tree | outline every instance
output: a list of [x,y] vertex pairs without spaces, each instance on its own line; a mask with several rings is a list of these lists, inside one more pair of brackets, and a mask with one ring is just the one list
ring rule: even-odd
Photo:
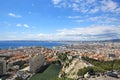
[[18,77],[15,78],[15,80],[25,80],[23,78],[18,76]]
[[62,53],[58,55],[58,57],[61,61],[65,61],[67,58],[67,54],[63,53]]

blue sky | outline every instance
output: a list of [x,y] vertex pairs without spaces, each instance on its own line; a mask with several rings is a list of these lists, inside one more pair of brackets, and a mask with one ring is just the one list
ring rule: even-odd
[[113,39],[120,38],[120,0],[0,0],[0,40],[100,40]]

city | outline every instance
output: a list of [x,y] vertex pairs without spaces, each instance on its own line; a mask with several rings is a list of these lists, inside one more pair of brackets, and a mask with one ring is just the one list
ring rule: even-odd
[[[44,70],[45,71],[53,64],[60,67],[60,68],[56,76],[54,77],[51,76],[49,80],[53,79],[54,80],[83,80],[85,79],[94,80],[102,78],[101,76],[106,79],[102,79],[104,80],[107,79],[107,78],[111,80],[119,80],[120,78],[120,62],[119,64],[120,58],[120,42],[60,42],[66,44],[62,46],[53,46],[52,48],[40,47],[33,47],[35,46],[29,47],[22,47],[14,49],[11,46],[9,49],[5,50],[1,49],[0,52],[0,71],[1,79],[6,80],[37,80],[35,75],[39,73],[44,74]],[[96,63],[97,61],[97,65],[99,62],[103,62],[97,66]],[[93,71],[90,73],[91,69]],[[45,79],[47,80],[47,76]],[[92,61],[92,62],[90,61],[91,59]],[[105,65],[104,63],[105,61]]]
[[120,0],[0,0],[0,80],[120,80]]

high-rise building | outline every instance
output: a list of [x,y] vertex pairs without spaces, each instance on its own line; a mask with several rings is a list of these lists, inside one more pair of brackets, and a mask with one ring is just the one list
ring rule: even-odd
[[30,71],[31,73],[35,73],[39,71],[41,67],[44,63],[45,62],[44,55],[42,54],[38,54],[33,57],[31,57],[29,64],[30,62]]
[[2,58],[0,58],[0,75],[2,75],[6,74],[6,60],[5,60]]

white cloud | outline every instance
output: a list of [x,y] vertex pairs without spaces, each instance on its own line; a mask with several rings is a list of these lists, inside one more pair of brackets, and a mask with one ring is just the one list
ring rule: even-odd
[[23,24],[24,27],[28,28],[31,27],[27,24]]
[[73,19],[77,19],[82,17],[80,16],[68,16],[68,18]]
[[115,12],[118,14],[120,14],[120,7],[116,9]]
[[80,40],[101,40],[110,39],[114,38],[112,39],[116,38],[120,38],[120,31],[119,33],[120,27],[112,26],[90,26],[92,27],[88,27],[84,28],[86,27],[80,28],[68,29],[58,30],[60,31],[56,34],[63,37],[63,40],[65,37],[65,39],[69,38],[68,39],[72,40],[73,38],[77,40],[79,39]]
[[21,18],[23,16],[19,15],[12,13],[8,13],[9,16],[17,18]]
[[91,9],[90,12],[91,13],[95,13],[99,11],[99,8],[93,8],[95,9]]
[[72,22],[76,22],[80,23],[81,22],[85,24],[86,24],[89,23],[87,24],[92,23],[92,25],[104,25],[102,24],[107,25],[111,24],[112,25],[119,24],[120,21],[119,21],[118,17],[114,16],[116,15],[111,15],[103,14],[105,15],[95,16],[96,15],[92,16],[87,15],[85,16],[68,16],[66,17],[72,21]]
[[72,5],[71,3],[71,8],[72,6],[73,10],[78,11],[80,10],[79,5],[80,4],[73,3]]
[[31,27],[27,24],[21,24],[19,23],[15,25],[18,27],[23,27],[27,28]]
[[96,2],[96,0],[87,0],[86,2],[91,4],[92,3]]
[[[86,24],[88,23],[89,26],[89,23],[93,25],[111,25],[109,24],[113,25],[117,25],[115,24],[119,25],[120,21],[119,19],[120,17],[120,6],[118,2],[114,0],[62,0],[58,3],[60,4],[55,4],[55,8],[57,6],[59,8],[63,8],[63,9],[65,8],[69,10],[72,10],[73,12],[74,13],[76,12],[77,16],[74,14],[74,16],[68,16],[67,18],[71,19],[72,23],[74,19],[74,22],[84,22]],[[64,4],[66,5],[63,5]]]
[[105,10],[103,11],[107,10],[111,11],[111,12],[115,10],[118,6],[117,3],[111,0],[103,0],[102,3],[102,10]]
[[114,23],[119,21],[119,19],[115,17],[107,15],[102,15],[104,16],[99,16],[91,17],[87,18],[86,22],[88,19],[88,21],[92,21],[96,23],[111,24],[115,24]]
[[52,0],[55,5],[60,3],[62,1],[60,0]]
[[103,25],[105,26],[97,26],[85,27],[81,27],[70,29],[64,29],[58,30],[53,34],[46,34],[40,33],[36,34],[29,32],[30,33],[26,32],[22,33],[24,32],[20,32],[25,35],[24,36],[20,35],[22,36],[15,36],[15,37],[13,36],[17,33],[15,33],[11,35],[13,37],[9,38],[11,37],[7,35],[6,39],[11,39],[16,40],[20,39],[18,40],[104,40],[111,39],[120,38],[120,26],[111,26],[105,25],[107,26]]
[[83,22],[84,22],[84,20],[76,20],[76,22],[80,22],[78,23]]
[[16,24],[17,27],[22,27],[22,24]]
[[[102,12],[100,11],[105,12],[120,13],[120,7],[117,2],[116,2],[112,0],[53,0],[53,5],[54,3],[56,7],[57,6],[60,8],[64,7],[65,8],[69,8],[75,11],[83,13],[92,13],[90,14],[100,12]],[[61,4],[65,4],[65,6],[63,5]]]
[[89,17],[88,20],[93,21],[100,21],[102,19],[107,18],[104,16],[97,16],[93,17]]
[[120,38],[120,26],[92,26],[90,27],[82,27],[70,29],[65,29],[57,30],[57,32],[53,34],[40,34],[42,33],[34,34],[26,34],[26,35],[25,39],[29,39],[40,40],[102,40],[111,39]]
[[[92,27],[87,27],[83,28],[85,27],[81,28],[75,28],[70,30],[66,29],[64,30],[60,30],[60,34],[63,34],[64,32],[64,35],[68,35],[71,34],[75,35],[79,34],[86,35],[95,35],[107,33],[112,33],[110,32],[114,33],[119,33],[120,35],[119,29],[120,31],[120,27],[110,26],[90,26]],[[109,32],[107,32],[108,30]]]

